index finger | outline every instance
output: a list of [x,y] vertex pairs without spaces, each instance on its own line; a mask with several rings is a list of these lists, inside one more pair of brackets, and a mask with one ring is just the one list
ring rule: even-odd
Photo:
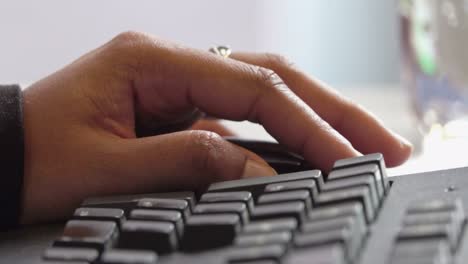
[[365,154],[369,153],[380,152],[384,154],[387,165],[392,166],[398,165],[404,162],[408,158],[411,153],[412,148],[410,143],[385,127],[382,122],[369,112],[357,104],[351,102],[324,84],[294,67],[292,67],[290,62],[280,56],[272,54],[236,53],[231,56],[235,59],[275,70],[296,93],[325,120],[333,127],[348,139],[349,139],[355,148]]
[[149,36],[133,33],[123,37],[118,44],[123,48],[119,54],[130,54],[135,57],[128,62],[136,74],[129,75],[129,84],[134,87],[138,108],[145,114],[149,114],[164,119],[196,107],[212,116],[234,120],[248,120],[262,124],[268,132],[280,142],[294,151],[302,154],[307,161],[321,169],[329,170],[335,160],[360,155],[349,142],[320,117],[300,98],[294,93],[289,88],[277,74],[271,70],[242,62],[223,58],[210,53],[161,42]]

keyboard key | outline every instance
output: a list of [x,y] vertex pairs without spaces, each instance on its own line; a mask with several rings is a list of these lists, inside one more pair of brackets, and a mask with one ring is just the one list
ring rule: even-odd
[[90,264],[90,262],[84,261],[70,261],[66,260],[62,261],[42,260],[37,262],[32,262],[32,264]]
[[362,156],[350,158],[345,159],[337,160],[334,165],[334,169],[338,169],[357,166],[357,165],[372,164],[378,165],[379,171],[380,180],[377,181],[382,183],[383,189],[387,192],[389,186],[387,173],[386,171],[386,167],[383,155],[380,153],[375,153],[373,154],[369,154]]
[[286,247],[282,245],[266,245],[264,246],[251,247],[241,248],[234,248],[229,250],[227,258],[229,263],[242,263],[249,262],[256,263],[253,261],[259,261],[268,260],[275,261],[275,263],[279,262],[286,252]]
[[434,200],[424,201],[420,201],[411,203],[407,210],[407,214],[423,213],[427,212],[446,211],[454,211],[464,215],[464,211],[461,199],[450,200],[440,199],[436,199]]
[[44,252],[43,259],[50,260],[73,261],[79,261],[92,262],[98,259],[99,253],[96,249],[86,248],[69,248],[53,247],[48,249]]
[[300,225],[305,219],[305,207],[304,203],[300,202],[287,202],[283,203],[263,205],[259,205],[255,207],[251,215],[251,219],[255,221],[258,220],[274,219],[279,218],[284,218],[293,217]]
[[249,216],[248,211],[245,204],[240,202],[232,202],[228,203],[224,203],[202,204],[198,204],[194,209],[193,213],[196,214],[211,214],[230,213],[234,213],[238,215],[243,224],[245,224],[249,222]]
[[241,234],[237,236],[234,243],[238,246],[259,246],[271,244],[282,244],[287,245],[291,240],[292,236],[291,232],[287,231],[278,231],[276,232],[267,233],[253,234]]
[[259,205],[286,202],[291,202],[296,201],[303,202],[307,211],[312,209],[312,203],[309,192],[305,190],[294,190],[296,191],[279,192],[269,193],[263,194],[259,197],[257,202]]
[[330,234],[336,234],[334,231],[342,230],[345,235],[341,237],[337,240],[333,240],[333,242],[340,242],[344,244],[345,248],[346,254],[349,260],[353,261],[358,254],[365,236],[366,234],[366,229],[358,221],[356,217],[350,216],[340,217],[340,218],[321,220],[309,221],[303,224],[301,228],[301,234],[309,234],[312,236],[316,235],[315,238],[321,237],[319,235],[325,232],[330,232]]
[[193,192],[169,192],[167,193],[161,193],[145,194],[133,195],[111,196],[91,198],[87,199],[82,203],[82,207],[113,208],[117,208],[121,209],[125,211],[127,217],[131,210],[136,208],[138,203],[141,199],[150,198],[174,199],[179,200],[183,200],[187,201],[191,209],[195,202],[195,197]]
[[182,214],[178,211],[167,210],[145,209],[135,209],[130,212],[130,219],[135,220],[161,221],[173,223],[175,226],[177,234],[179,238],[183,235],[183,221]]
[[194,215],[190,216],[186,223],[182,245],[183,249],[187,251],[193,251],[214,248],[231,244],[234,240],[235,236],[241,231],[241,224],[239,216],[236,214],[213,214],[211,215]]
[[122,226],[121,235],[118,248],[131,249],[139,249],[152,250],[162,254],[172,252],[177,249],[177,237],[174,224],[167,222],[155,222],[135,220],[127,220]]
[[438,238],[447,240],[452,250],[455,251],[458,245],[458,240],[459,234],[454,232],[453,228],[451,228],[450,224],[427,224],[423,225],[417,225],[403,226],[398,235],[398,240],[413,240],[436,239]]
[[308,233],[299,233],[295,235],[294,240],[294,246],[299,248],[303,248],[319,246],[326,244],[330,244],[339,243],[343,244],[346,248],[346,243],[349,239],[349,234],[347,230],[343,228],[339,229],[320,232]]
[[438,240],[431,240],[401,241],[397,242],[397,243],[392,251],[389,262],[391,264],[398,264],[402,263],[406,264],[421,263],[443,263],[449,264],[453,263],[449,247],[446,241],[436,239]]
[[363,206],[365,217],[367,223],[371,223],[375,216],[375,212],[373,208],[370,196],[370,192],[368,188],[363,186],[357,186],[355,187],[351,187],[344,189],[337,190],[324,192],[320,193],[317,202],[316,206],[320,207],[321,206],[326,205],[335,206],[341,203],[346,202],[355,201],[360,202]]
[[106,250],[102,255],[99,262],[96,264],[156,264],[158,259],[157,254],[152,251],[137,250],[110,249],[112,250]]
[[54,247],[79,247],[94,248],[101,252],[104,248],[111,247],[116,243],[118,236],[118,229],[116,223],[111,221],[78,220],[69,220],[65,226],[62,236],[52,243]]
[[122,209],[112,208],[87,208],[83,207],[75,210],[73,215],[73,219],[89,220],[108,221],[114,221],[120,228],[122,222],[125,221],[125,214]]
[[318,194],[318,189],[315,180],[308,179],[310,180],[301,180],[285,182],[277,183],[270,184],[266,186],[264,191],[265,193],[276,192],[288,191],[297,190],[307,190],[313,202],[317,198]]
[[187,219],[190,214],[190,212],[189,203],[185,200],[174,199],[158,198],[144,198],[139,200],[137,206],[141,208],[150,209],[156,209],[175,210],[180,212],[184,218],[185,219]]
[[175,199],[184,200],[188,202],[191,211],[195,206],[196,200],[194,192],[190,191],[182,191],[180,192],[172,192],[160,193],[152,194],[152,196],[146,196],[146,198],[158,198]]
[[349,263],[345,260],[344,251],[342,247],[338,242],[334,244],[330,244],[299,250],[294,250],[292,254],[289,254],[283,263],[288,264],[311,264],[315,263],[320,264],[345,264]]
[[245,233],[264,233],[282,231],[293,231],[297,228],[298,224],[296,219],[294,218],[284,218],[282,219],[266,220],[251,222],[244,226],[243,231]]
[[247,191],[251,192],[254,197],[258,197],[259,194],[263,193],[266,185],[274,183],[293,181],[300,180],[310,179],[315,180],[319,189],[323,183],[323,176],[319,170],[310,170],[312,171],[307,171],[278,175],[273,177],[269,176],[261,177],[255,177],[236,180],[220,182],[211,184],[209,188],[208,187],[208,192],[235,191]]
[[456,212],[448,211],[440,211],[438,212],[410,214],[405,216],[403,221],[403,225],[408,226],[413,225],[436,224],[453,224],[457,232],[461,229],[464,220],[461,216],[456,214]]
[[379,208],[380,204],[380,199],[378,195],[375,182],[373,176],[369,175],[360,175],[358,176],[348,177],[344,178],[332,179],[327,181],[323,188],[323,191],[337,190],[350,187],[361,186],[365,186],[369,189],[373,207],[375,211]]
[[334,205],[327,206],[323,206],[315,208],[309,213],[308,218],[310,220],[321,220],[332,219],[341,217],[346,216],[352,216],[358,219],[358,223],[359,221],[365,225],[365,216],[363,207],[360,202],[345,202],[347,203],[342,203]]
[[353,178],[357,176],[368,176],[372,177],[376,188],[378,198],[379,202],[383,198],[385,193],[384,184],[384,180],[382,176],[378,166],[374,164],[364,164],[350,167],[334,169],[328,176],[327,181],[348,178]]
[[250,192],[244,191],[240,191],[236,192],[212,192],[203,194],[200,199],[199,203],[212,203],[235,202],[243,202],[247,207],[249,211],[252,211],[254,205],[253,202],[252,194]]
[[42,261],[34,262],[31,263],[34,264],[90,264],[90,262],[84,261],[70,261],[66,260],[62,261],[43,260]]
[[294,239],[294,243],[295,247],[302,248],[311,248],[327,244],[333,244],[337,243],[342,244],[344,249],[346,258],[351,261],[355,259],[362,243],[362,236],[356,233],[351,233],[351,231],[346,228],[341,228],[333,230],[329,230],[318,232],[300,233],[295,235]]

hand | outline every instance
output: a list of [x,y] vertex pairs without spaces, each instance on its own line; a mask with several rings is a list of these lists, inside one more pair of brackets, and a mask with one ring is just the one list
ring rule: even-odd
[[87,54],[63,69],[34,84],[24,91],[25,159],[25,175],[23,197],[23,223],[29,223],[64,218],[87,196],[161,191],[200,188],[211,182],[245,177],[275,174],[274,170],[255,154],[227,142],[215,133],[201,130],[186,130],[199,116],[199,110],[213,117],[235,120],[248,120],[262,124],[270,134],[293,151],[300,153],[314,166],[326,171],[331,168],[334,160],[372,152],[383,152],[389,166],[398,165],[407,159],[411,151],[409,143],[389,131],[369,113],[300,71],[279,56],[264,54],[234,54],[230,60],[206,52],[183,47],[140,33],[129,32],[121,34],[103,46]]

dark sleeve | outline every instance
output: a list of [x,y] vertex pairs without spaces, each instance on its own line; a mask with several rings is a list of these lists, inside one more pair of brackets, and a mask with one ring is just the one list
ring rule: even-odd
[[24,153],[23,124],[22,105],[22,93],[19,85],[0,85],[0,205],[1,209],[0,220],[0,231],[16,227],[19,225],[19,221],[21,209],[21,204],[24,164],[23,165]]

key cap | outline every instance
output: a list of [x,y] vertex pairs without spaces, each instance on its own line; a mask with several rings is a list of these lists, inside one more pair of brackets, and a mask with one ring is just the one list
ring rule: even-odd
[[46,250],[43,256],[44,259],[49,260],[73,261],[82,261],[91,262],[95,261],[98,257],[99,253],[96,249],[86,248],[69,248],[55,247],[51,247]]
[[176,229],[177,234],[179,238],[183,236],[183,220],[182,215],[179,211],[165,210],[159,210],[153,209],[149,210],[145,209],[133,209],[130,214],[130,219],[135,220],[141,220],[158,221],[169,222],[174,224]]
[[358,220],[365,224],[365,219],[364,210],[362,204],[359,202],[347,202],[328,206],[323,206],[316,208],[309,212],[308,219],[313,220],[317,220],[332,219],[345,216],[352,216],[363,220]]
[[453,224],[457,234],[459,232],[463,224],[464,219],[455,213],[457,212],[449,211],[440,211],[438,212],[410,214],[404,216],[403,225],[408,226],[413,225],[436,224]]
[[449,245],[446,240],[434,239],[425,239],[423,240],[416,240],[412,241],[408,240],[401,241],[397,241],[392,251],[390,259],[392,260],[397,259],[415,259],[423,257],[427,257],[431,259],[435,259],[438,255],[451,256]]
[[234,213],[238,215],[242,223],[244,224],[248,223],[249,219],[249,216],[248,211],[244,203],[238,202],[232,202],[228,203],[224,203],[202,204],[198,204],[194,209],[194,214],[211,214],[230,213]]
[[210,215],[192,215],[186,222],[182,246],[185,251],[192,251],[215,248],[227,245],[232,243],[235,237],[241,230],[241,224],[239,216],[236,214],[214,214]]
[[380,180],[377,182],[381,182],[384,191],[387,192],[389,186],[387,173],[386,171],[386,167],[383,155],[380,153],[373,153],[375,154],[370,154],[358,157],[348,158],[335,161],[334,169],[339,169],[357,166],[358,165],[373,164],[377,165],[380,173]]
[[266,220],[251,222],[244,226],[243,231],[243,233],[264,233],[282,231],[294,231],[297,227],[298,226],[297,221],[295,218],[284,218],[282,219]]
[[99,262],[95,264],[156,264],[158,259],[157,254],[152,251],[142,250],[132,250],[114,249],[106,250],[102,255]]
[[89,262],[85,261],[69,261],[67,260],[61,261],[42,260],[37,262],[31,262],[34,264],[90,264]]
[[121,235],[118,246],[119,248],[130,249],[139,249],[152,250],[160,254],[170,253],[177,249],[177,237],[174,224],[167,222],[155,222],[135,220],[127,220],[122,226]]
[[305,217],[305,207],[304,203],[300,202],[287,202],[283,203],[263,205],[259,205],[255,207],[251,215],[251,220],[255,221],[260,220],[283,218],[293,217],[299,224],[299,225],[304,221]]
[[449,234],[453,236],[452,240],[457,246],[464,225],[465,219],[463,210],[459,211],[455,210],[456,211],[439,211],[420,213],[422,212],[416,213],[408,214],[404,217],[403,224],[406,227],[416,226],[435,225],[446,226]]
[[179,192],[174,192],[158,193],[154,194],[154,197],[147,196],[149,197],[146,198],[160,198],[175,199],[179,199],[187,201],[189,205],[189,208],[190,210],[194,208],[196,204],[196,200],[194,192],[188,191],[183,191]]
[[258,199],[257,203],[260,205],[267,204],[271,204],[285,202],[289,202],[298,201],[304,203],[306,211],[307,210],[311,210],[312,208],[312,203],[309,192],[305,190],[295,190],[297,191],[278,192],[262,194]]
[[54,247],[79,247],[94,248],[101,252],[104,248],[111,247],[116,243],[118,236],[118,231],[116,223],[111,221],[78,220],[69,220],[65,226],[62,236],[52,243]]
[[322,245],[317,247],[309,248],[301,250],[296,250],[285,259],[284,263],[289,264],[311,264],[315,263],[320,264],[346,264],[347,262],[344,256],[344,251],[342,247],[338,242],[334,244]]
[[346,229],[342,228],[341,229],[331,230],[321,232],[307,233],[299,233],[295,235],[294,240],[294,246],[300,248],[312,247],[326,244],[343,243],[346,249],[346,243],[349,239],[349,233]]
[[447,240],[452,250],[455,251],[458,245],[458,238],[459,234],[453,232],[455,231],[451,228],[450,224],[426,224],[424,225],[414,225],[406,226],[402,227],[402,228],[398,234],[398,240],[411,240],[422,239],[420,240],[438,238]]
[[349,187],[349,188],[332,191],[323,192],[319,194],[317,201],[317,206],[319,207],[323,205],[332,205],[334,206],[344,202],[355,201],[360,202],[363,206],[365,217],[367,223],[371,223],[375,216],[375,212],[372,205],[369,189],[363,186],[358,186],[354,187]]
[[433,199],[435,200],[423,201],[419,201],[411,203],[406,212],[410,214],[441,211],[454,211],[460,214],[464,215],[464,211],[461,199],[450,200],[440,199]]
[[277,183],[269,184],[266,186],[264,192],[267,193],[298,190],[307,190],[313,202],[317,198],[318,194],[318,189],[314,180],[301,180],[286,182]]
[[380,199],[378,195],[374,178],[370,175],[359,175],[361,176],[356,176],[343,178],[333,179],[327,181],[323,188],[323,191],[339,190],[345,188],[359,186],[366,186],[369,190],[372,203],[374,210],[378,209],[380,205]]
[[85,200],[82,204],[82,207],[113,208],[117,208],[121,209],[125,211],[127,217],[131,210],[136,208],[139,201],[144,198],[156,198],[171,199],[184,200],[188,202],[191,209],[195,202],[195,197],[193,192],[170,192],[168,193],[160,193],[132,195],[112,196],[90,198]]
[[384,183],[384,179],[383,179],[378,166],[374,164],[366,164],[362,165],[354,166],[351,167],[334,169],[328,176],[327,181],[341,179],[349,178],[353,178],[357,176],[369,176],[373,178],[374,184],[376,189],[378,200],[382,200],[385,194]]
[[125,222],[125,215],[123,209],[111,208],[89,208],[83,207],[81,208],[77,208],[74,213],[73,219],[82,220],[86,220],[109,221],[114,221],[119,228],[124,220]]
[[251,192],[254,197],[258,197],[258,195],[262,193],[266,185],[274,183],[285,182],[299,180],[311,179],[316,181],[316,183],[320,190],[321,185],[323,185],[323,176],[319,170],[313,170],[309,171],[306,171],[286,174],[278,175],[274,177],[267,176],[265,177],[255,177],[236,180],[220,182],[211,184],[207,192],[237,191],[247,191]]
[[[344,244],[347,258],[351,261],[355,259],[358,254],[367,231],[357,222],[357,219],[352,216],[347,216],[338,218],[314,221],[309,221],[303,224],[301,228],[301,234],[309,234],[317,239],[322,233],[327,232],[336,235],[335,231],[341,230],[345,233],[340,235],[340,237],[335,240],[332,240],[332,242],[340,242]],[[334,236],[331,234],[330,238]]]
[[253,234],[241,234],[237,236],[234,243],[238,246],[259,246],[271,244],[282,244],[287,245],[291,240],[292,236],[291,232],[287,231],[278,231],[276,232],[267,233]]
[[143,198],[138,201],[137,206],[141,208],[150,209],[170,210],[174,210],[179,211],[182,215],[184,219],[187,219],[190,214],[189,204],[188,202],[184,200],[164,198]]
[[200,199],[199,203],[213,203],[236,202],[241,202],[245,204],[250,212],[252,211],[254,205],[253,204],[252,194],[250,192],[244,191],[240,191],[236,192],[212,192],[203,194]]
[[275,261],[275,263],[278,263],[284,255],[286,251],[286,247],[282,245],[265,245],[267,246],[262,246],[242,248],[234,248],[228,251],[227,258],[229,263],[241,263],[259,261],[268,260]]

